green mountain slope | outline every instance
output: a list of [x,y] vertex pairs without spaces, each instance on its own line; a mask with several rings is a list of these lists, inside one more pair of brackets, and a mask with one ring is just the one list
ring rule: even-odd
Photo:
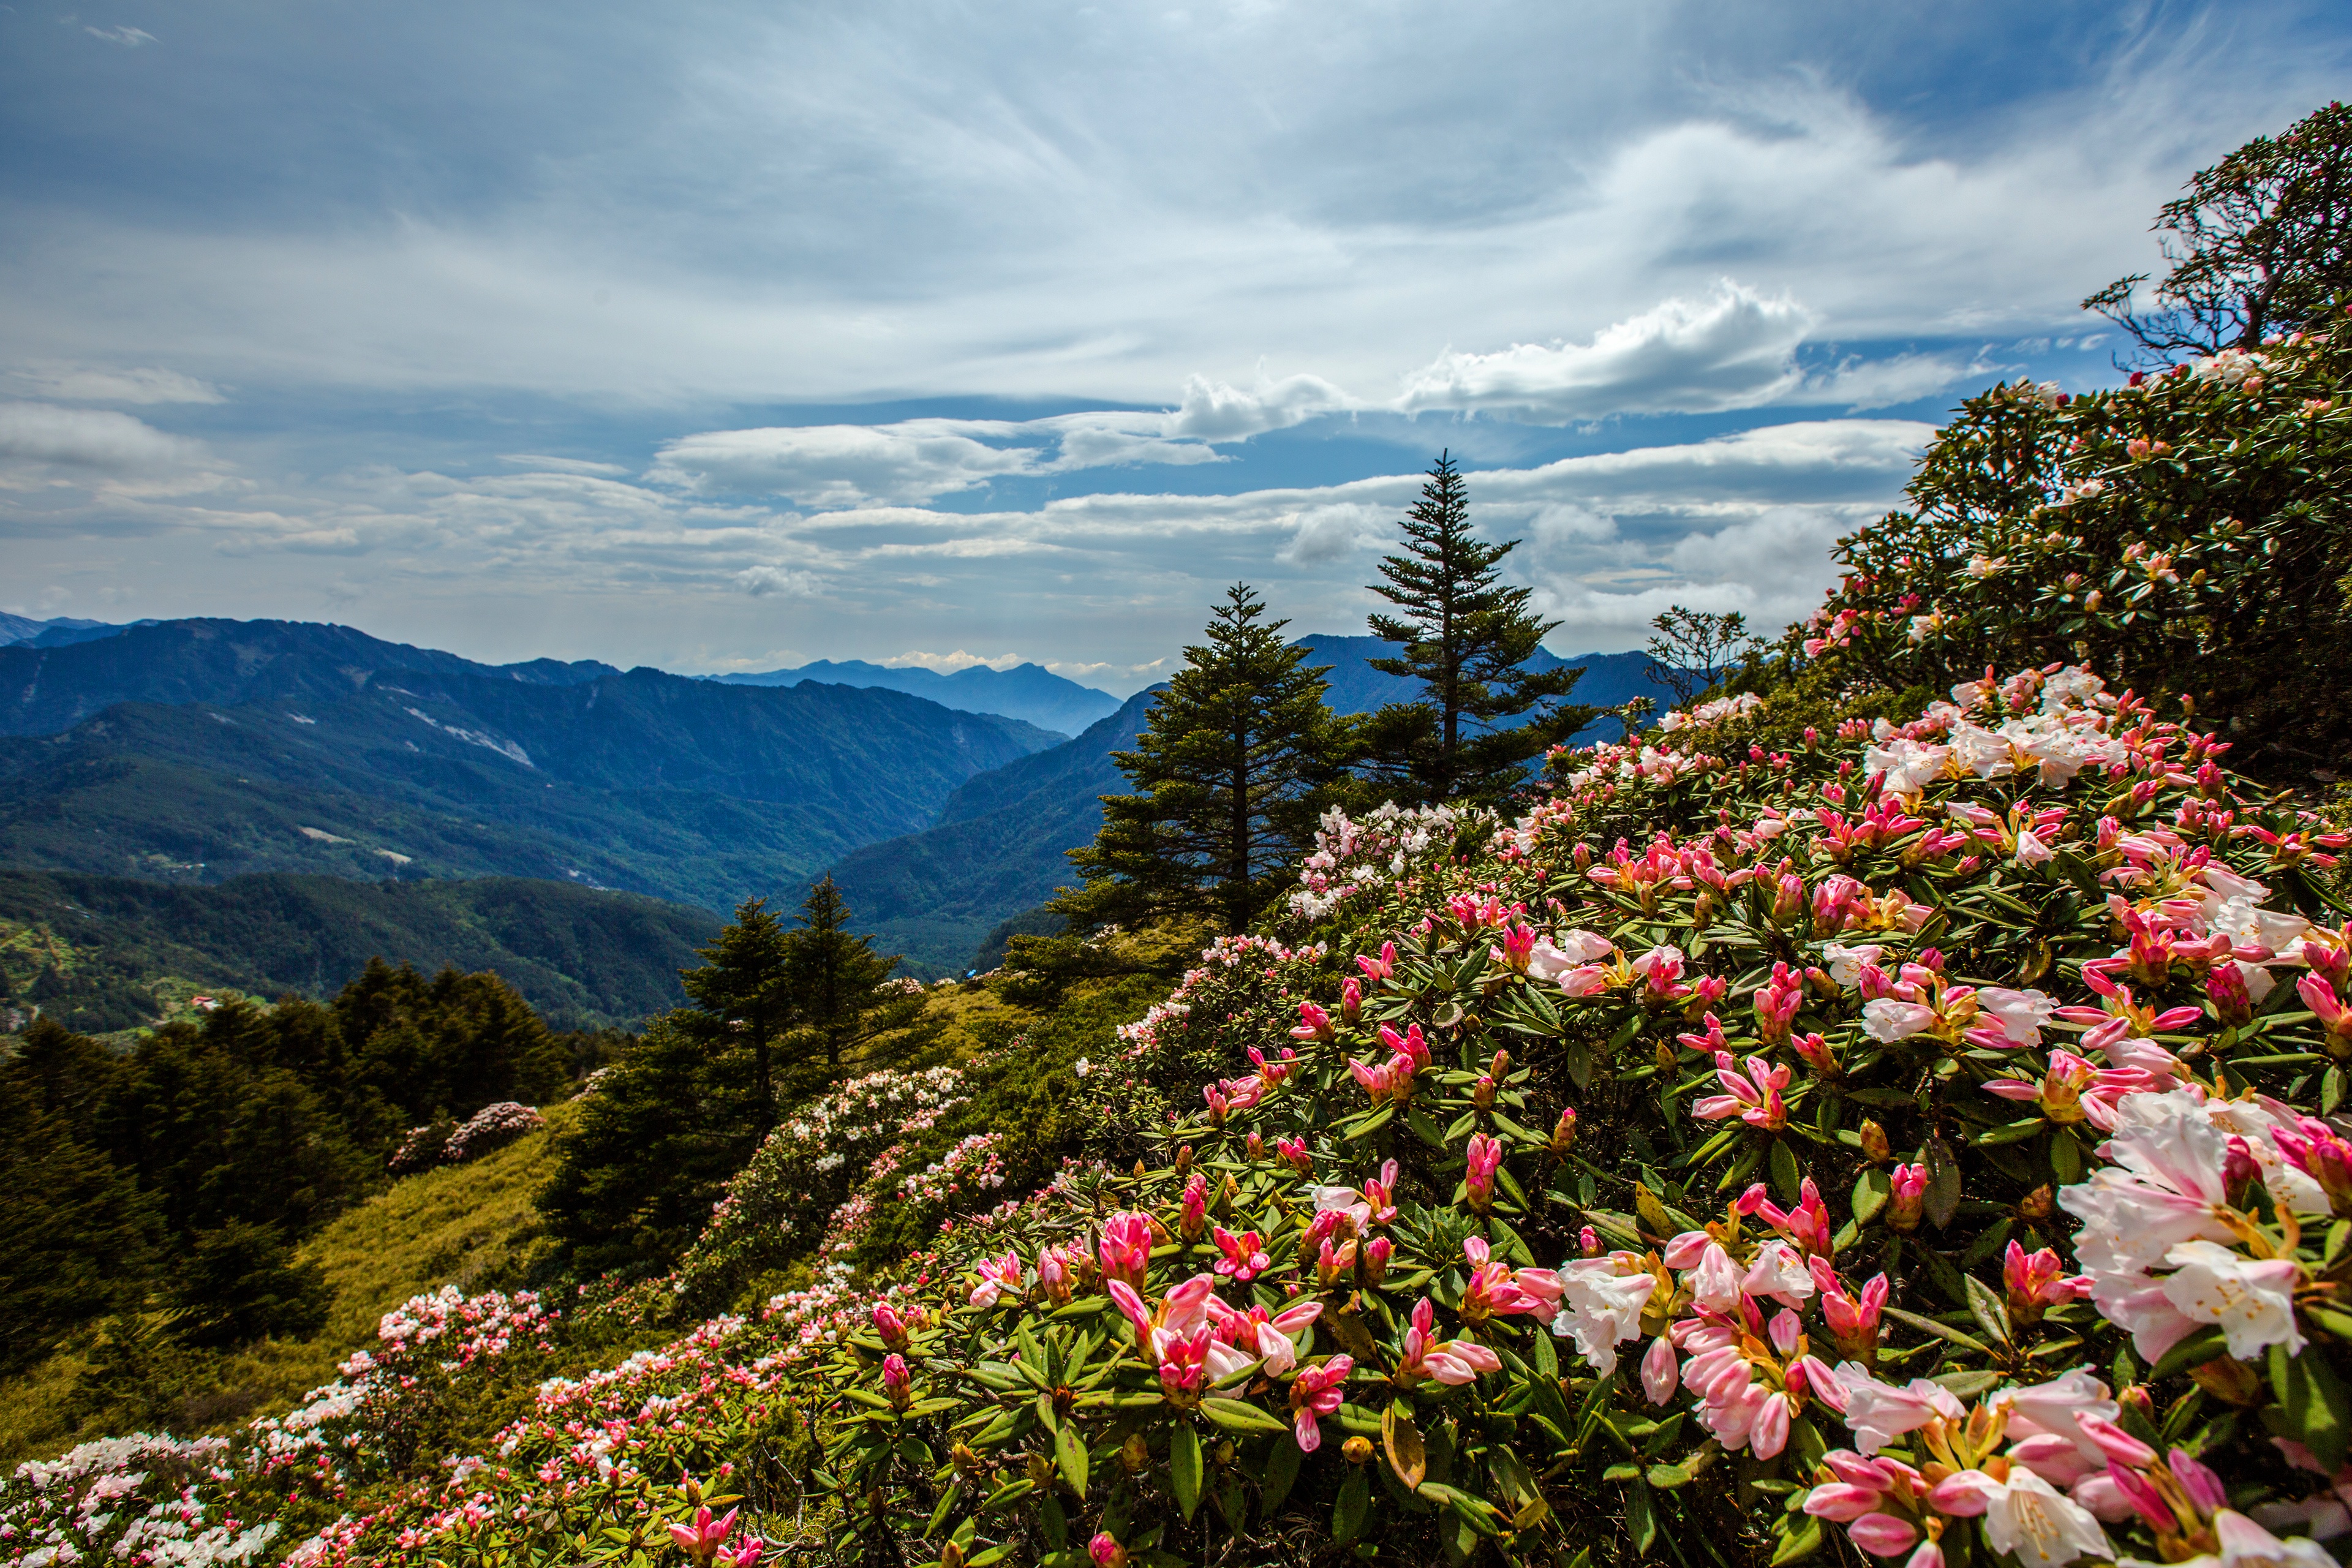
[[[872,930],[929,975],[989,966],[1003,949],[999,926],[1032,913],[1058,889],[1076,880],[1065,852],[1091,841],[1100,824],[1099,796],[1129,787],[1109,754],[1132,743],[1147,719],[1157,687],[1138,695],[1073,741],[967,780],[947,797],[936,826],[852,850],[829,868],[860,915],[860,930]],[[1417,683],[1373,670],[1367,661],[1394,649],[1376,637],[1318,635],[1301,638],[1316,663],[1330,665],[1328,702],[1341,713],[1367,713],[1386,703],[1416,700]],[[1671,693],[1651,682],[1644,655],[1597,653],[1569,660],[1542,649],[1530,665],[1540,671],[1573,663],[1588,670],[1574,696],[1580,701],[1611,706],[1644,694],[1671,706]],[[1617,721],[1604,719],[1584,732],[1587,741],[1619,733]],[[1029,929],[1050,929],[1032,919]]]
[[[245,703],[121,701],[58,734],[0,740],[0,863],[202,883],[255,871],[301,871],[366,877],[524,875],[613,887],[723,910],[752,892],[786,892],[856,846],[927,827],[958,784],[1048,745],[1049,732],[1001,716],[960,712],[901,693],[818,685],[782,689],[734,688],[640,670],[556,682],[470,668],[338,669],[323,666],[316,649],[264,639],[245,677],[210,637],[159,643],[158,658],[187,656],[169,694],[196,688],[242,692]],[[171,625],[68,649],[32,650],[51,660],[13,693],[18,710],[55,715],[79,705],[51,689],[70,676],[92,691],[138,685],[117,661],[80,668],[68,659]]]
[[968,781],[949,797],[938,826],[856,850],[831,867],[831,873],[860,916],[859,929],[876,931],[886,949],[899,951],[924,973],[959,973],[972,962],[992,931],[1007,919],[1033,910],[1076,879],[1065,851],[1090,841],[1100,824],[1099,796],[1127,787],[1110,754],[1130,744],[1139,732],[1159,688],[1137,695],[1071,742]]
[[499,973],[558,1028],[626,1024],[682,1001],[676,974],[719,930],[720,920],[702,910],[542,880],[505,878],[408,883],[364,882],[332,876],[250,875],[214,887],[169,886],[126,878],[0,870],[0,1013],[40,1010],[78,1031],[111,1031],[148,1024],[184,1006],[193,993],[218,988],[272,997],[289,992],[328,997],[376,955],[431,973],[446,966]]

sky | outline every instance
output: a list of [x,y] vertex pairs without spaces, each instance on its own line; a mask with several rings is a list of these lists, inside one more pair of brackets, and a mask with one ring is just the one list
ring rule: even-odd
[[1462,462],[1480,532],[1523,542],[1507,562],[1570,653],[1636,647],[1668,605],[1738,612],[1767,631],[1806,615],[1833,575],[1832,542],[1898,500],[1913,458],[1958,397],[2021,374],[2078,390],[2113,383],[2118,338],[2078,302],[2119,275],[2162,268],[2148,222],[2195,168],[2337,96],[2352,58],[2352,11],[2302,4],[1722,4],[1374,0],[610,5],[110,0],[77,11],[0,4],[0,609],[110,620],[193,616],[328,620],[493,661],[548,656],[714,673],[845,658],[946,668],[1030,661],[1122,695],[1169,673],[1229,582],[1250,582],[1296,632],[1361,632],[1380,558],[1440,450]]

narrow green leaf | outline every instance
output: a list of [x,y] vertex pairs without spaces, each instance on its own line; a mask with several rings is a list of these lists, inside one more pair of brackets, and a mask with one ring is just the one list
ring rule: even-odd
[[1303,1454],[1290,1436],[1286,1435],[1273,1439],[1261,1479],[1261,1519],[1270,1519],[1286,1500],[1298,1473]]
[[1191,1425],[1178,1425],[1171,1434],[1170,1461],[1171,1487],[1182,1516],[1189,1523],[1200,1501],[1202,1476],[1202,1458],[1198,1433]]
[[1088,1481],[1089,1458],[1087,1447],[1075,1423],[1061,1426],[1055,1433],[1055,1451],[1063,1479],[1076,1495],[1082,1499],[1086,1496]]
[[1234,1432],[1255,1434],[1290,1432],[1288,1425],[1259,1405],[1239,1399],[1211,1397],[1202,1399],[1201,1409],[1203,1415],[1221,1427]]
[[1336,1500],[1333,1518],[1333,1540],[1336,1544],[1345,1544],[1355,1540],[1363,1528],[1370,1511],[1370,1497],[1365,1466],[1352,1466]]

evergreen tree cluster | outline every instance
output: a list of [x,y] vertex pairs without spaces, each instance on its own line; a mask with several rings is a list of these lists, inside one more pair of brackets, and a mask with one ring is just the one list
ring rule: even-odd
[[572,1049],[497,975],[444,973],[433,979],[375,960],[329,1005],[292,997],[268,1008],[229,1001],[195,1022],[159,1027],[127,1056],[41,1017],[22,1033],[17,1054],[0,1064],[0,1228],[11,1240],[0,1261],[0,1374],[24,1369],[89,1321],[116,1313],[159,1314],[163,1333],[184,1344],[226,1345],[269,1334],[307,1335],[323,1321],[326,1293],[316,1270],[294,1263],[296,1245],[383,1183],[386,1153],[409,1125],[465,1115],[498,1100],[546,1100],[567,1093],[574,1073]]
[[[1532,589],[1503,583],[1499,565],[1518,542],[1486,542],[1471,530],[1465,479],[1446,452],[1433,465],[1419,500],[1402,521],[1403,550],[1383,558],[1373,591],[1396,608],[1370,617],[1371,631],[1401,650],[1371,667],[1421,683],[1423,696],[1356,719],[1336,715],[1325,701],[1327,667],[1311,668],[1249,585],[1235,584],[1157,703],[1133,750],[1114,754],[1134,792],[1103,798],[1104,821],[1095,843],[1070,853],[1085,881],[1052,905],[1076,929],[1183,918],[1203,919],[1227,933],[1244,930],[1286,879],[1327,808],[1379,802],[1499,801],[1525,784],[1528,763],[1588,725],[1601,711],[1569,700],[1581,670],[1528,668],[1553,624],[1531,610]],[[1045,944],[1016,939],[1015,952],[1041,953]]]
[[775,1122],[777,1107],[804,1100],[854,1062],[864,1068],[890,1064],[867,1049],[877,1036],[906,1031],[923,1009],[920,989],[889,983],[898,957],[874,952],[873,938],[850,932],[848,907],[828,876],[807,894],[796,926],[788,926],[760,899],[748,900],[682,980],[693,1005],[659,1016],[599,1080],[563,1144],[558,1172],[538,1201],[541,1211],[572,1269],[583,1276],[656,1272],[677,1259],[699,1234],[727,1181],[744,1165]]

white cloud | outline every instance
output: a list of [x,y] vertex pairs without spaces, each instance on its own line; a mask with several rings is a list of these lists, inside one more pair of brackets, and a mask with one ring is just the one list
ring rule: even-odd
[[1018,428],[1003,423],[925,419],[882,426],[836,425],[704,432],[664,445],[648,478],[705,493],[770,494],[786,497],[803,509],[832,510],[913,503],[976,488],[996,478],[1035,472],[1040,465],[1036,448],[991,447],[973,437],[972,431],[999,436]]
[[202,444],[161,431],[131,416],[109,410],[70,408],[44,403],[18,402],[0,404],[0,460],[94,470],[110,474],[137,474],[188,464],[203,457]]
[[1004,670],[1024,662],[1021,655],[1011,653],[991,656],[982,656],[959,648],[945,655],[912,649],[875,662],[887,668],[922,668],[943,675],[975,667],[983,667],[995,670]]
[[8,374],[8,378],[34,395],[68,401],[140,404],[220,404],[226,399],[220,387],[173,370],[155,367],[108,368],[49,363],[26,366]]
[[1448,353],[1406,379],[1397,405],[1405,412],[1509,409],[1536,423],[1556,424],[1622,413],[1709,412],[1751,407],[1773,401],[1802,384],[1793,356],[1816,318],[1788,297],[1768,298],[1727,279],[1706,300],[1668,299],[1638,316],[1604,328],[1588,344],[1518,345],[1490,353]]
[[1296,514],[1289,541],[1283,548],[1278,558],[1296,564],[1307,565],[1340,560],[1364,547],[1387,542],[1385,515],[1374,508],[1360,503],[1344,502],[1308,507]]
[[630,471],[625,465],[535,454],[499,454],[499,461],[524,468],[562,473],[602,476],[616,478],[627,475]]
[[763,563],[734,573],[733,580],[754,598],[774,595],[794,598],[813,597],[819,590],[819,584],[812,574]]
[[1362,407],[1361,403],[1333,384],[1318,376],[1298,374],[1277,382],[1261,376],[1253,390],[1245,392],[1195,374],[1186,378],[1181,404],[1166,426],[1166,434],[1213,441],[1228,441],[1299,424],[1315,416]]
[[135,48],[157,41],[154,36],[139,27],[124,25],[104,27],[84,25],[83,31],[99,39],[126,47]]
[[1851,358],[1824,373],[1808,376],[1802,387],[1784,402],[1843,405],[1851,411],[1862,412],[1916,400],[1964,382],[1980,383],[1993,377],[2001,367],[1982,353],[1965,357],[1951,354],[1902,353],[1876,361]]

